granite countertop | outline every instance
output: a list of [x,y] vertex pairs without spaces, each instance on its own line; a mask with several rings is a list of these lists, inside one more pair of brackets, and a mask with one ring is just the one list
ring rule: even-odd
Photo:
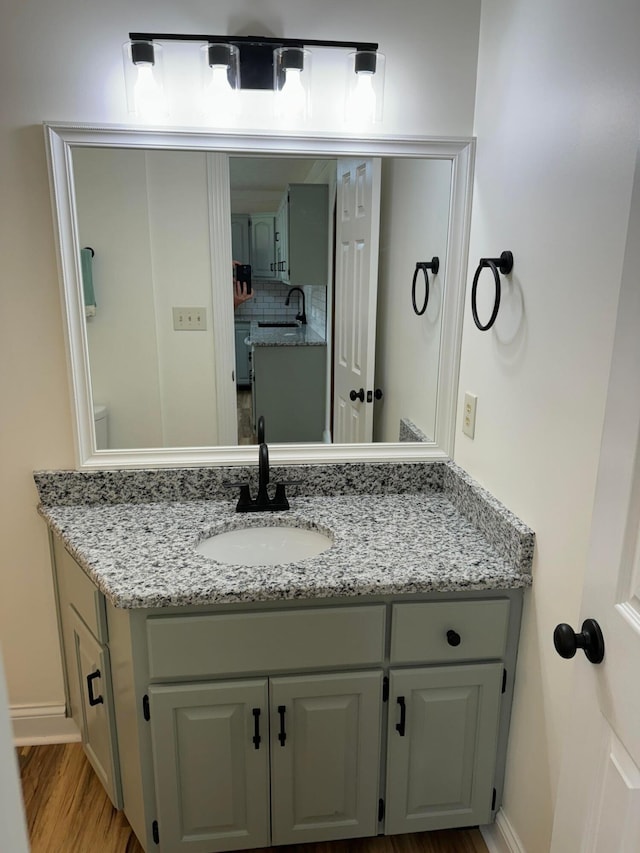
[[[534,532],[451,465],[441,466],[443,487],[431,471],[432,485],[424,491],[401,494],[310,494],[291,497],[291,511],[243,514],[235,513],[235,499],[223,499],[91,504],[71,503],[42,503],[39,512],[98,587],[117,608],[137,608],[277,600],[513,588],[530,586]],[[332,536],[333,546],[317,556],[285,565],[252,567],[220,564],[194,550],[200,540],[213,534],[245,526],[265,526],[282,524],[317,529]],[[43,473],[41,490],[52,486]],[[493,526],[482,530],[488,519]]]
[[274,327],[260,327],[257,322],[252,321],[249,336],[249,343],[254,346],[326,346],[326,340],[308,325]]

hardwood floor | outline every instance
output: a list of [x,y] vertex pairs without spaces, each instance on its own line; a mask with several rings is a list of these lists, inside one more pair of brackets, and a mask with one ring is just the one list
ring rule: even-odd
[[[33,853],[144,853],[123,815],[114,809],[83,753],[81,744],[71,744],[22,747],[17,750],[20,767],[27,822]],[[277,847],[281,853],[291,853],[297,849],[305,853],[489,853],[477,828],[336,842]]]

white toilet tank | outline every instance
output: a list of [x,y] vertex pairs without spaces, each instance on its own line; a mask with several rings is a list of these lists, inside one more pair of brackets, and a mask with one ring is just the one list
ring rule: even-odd
[[96,439],[96,450],[108,449],[108,411],[106,406],[101,404],[94,404],[93,408]]

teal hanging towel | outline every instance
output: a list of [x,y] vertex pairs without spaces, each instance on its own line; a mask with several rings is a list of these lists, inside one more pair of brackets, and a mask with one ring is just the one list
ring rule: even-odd
[[92,262],[94,255],[94,250],[89,247],[81,248],[81,267],[84,299],[85,311],[85,317],[89,318],[95,316],[96,312],[96,304],[93,281]]

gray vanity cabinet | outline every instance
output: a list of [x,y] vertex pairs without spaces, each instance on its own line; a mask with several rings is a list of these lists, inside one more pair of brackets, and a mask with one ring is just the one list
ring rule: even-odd
[[267,680],[263,678],[248,681],[151,686],[149,690],[151,734],[157,810],[161,817],[163,853],[228,851],[269,845],[269,737]]
[[338,674],[272,678],[270,684],[271,720],[272,844],[293,844],[376,835],[377,824],[380,725],[382,706],[382,670],[371,672],[351,672]]
[[395,670],[390,671],[390,709],[388,729],[387,793],[386,832],[396,834],[489,823],[491,819],[493,781],[497,742],[503,668],[498,662],[478,665]]
[[80,729],[87,754],[115,806],[123,809],[144,849],[161,853],[210,853],[298,843],[411,832],[491,822],[501,801],[522,600],[522,589],[321,601],[271,602],[126,610],[109,604],[57,538],[53,538],[56,589],[70,711]]
[[122,801],[109,650],[104,599],[59,540],[54,540],[54,549],[59,623],[65,667],[65,683],[68,712],[78,727],[86,755],[115,807],[122,808]]

